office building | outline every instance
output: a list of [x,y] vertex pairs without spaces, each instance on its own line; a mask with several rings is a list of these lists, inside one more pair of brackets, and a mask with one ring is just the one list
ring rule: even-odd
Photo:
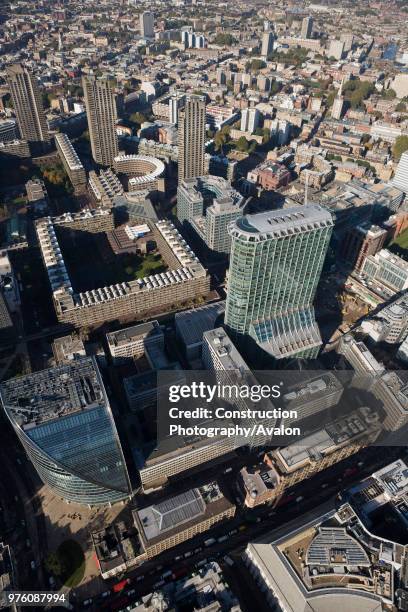
[[300,35],[301,39],[309,39],[312,37],[313,25],[313,19],[311,16],[307,16],[302,20],[301,33]]
[[221,301],[214,304],[208,304],[204,306],[175,314],[175,325],[178,339],[179,339],[184,350],[185,356],[191,365],[202,357],[203,333],[217,327],[221,323],[225,310],[225,302]]
[[15,562],[14,550],[7,544],[0,542],[0,610],[7,610],[11,612],[18,612],[19,606],[18,608],[15,602],[11,603],[8,599],[8,593],[12,593],[18,589],[17,583],[16,560]]
[[325,427],[283,448],[267,452],[264,456],[262,463],[254,468],[241,470],[238,482],[245,506],[252,508],[265,503],[276,502],[284,496],[289,489],[308,479],[353,455],[372,443],[378,436],[381,430],[378,418],[367,407],[355,411],[334,421]]
[[290,171],[282,164],[277,163],[271,160],[266,160],[252,170],[248,172],[247,177],[248,180],[268,191],[271,190],[275,190],[288,185],[291,179]]
[[240,127],[241,131],[246,132],[253,134],[259,125],[260,121],[261,114],[259,110],[255,108],[248,108],[242,110],[241,117],[241,122]]
[[176,96],[172,96],[169,101],[168,106],[168,118],[170,123],[176,126],[177,126],[178,122],[178,111],[180,106],[181,106],[180,100],[181,99]]
[[0,341],[5,346],[14,342],[16,337],[16,332],[9,310],[8,304],[2,290],[0,288]]
[[82,78],[83,89],[88,122],[89,133],[93,159],[98,164],[104,166],[112,166],[114,159],[118,154],[118,139],[115,126],[117,117],[115,95],[112,87],[108,80],[89,75]]
[[[286,410],[295,411],[296,415],[296,420],[300,421],[314,415],[322,413],[322,417],[330,409],[338,405],[343,392],[343,387],[339,380],[330,372],[322,374],[312,373],[303,375],[298,377],[298,381],[294,384],[290,381],[282,398],[282,402]],[[289,424],[293,422],[289,417],[285,422]]]
[[345,32],[347,33],[342,33],[340,36],[340,41],[344,43],[344,51],[347,53],[352,50],[354,43],[354,35],[349,32]]
[[48,195],[47,190],[44,183],[41,179],[34,177],[36,178],[31,179],[25,184],[28,202],[36,204],[46,204],[48,199]]
[[343,610],[349,612],[377,612],[394,607],[395,582],[394,571],[400,565],[403,548],[384,538],[378,537],[368,529],[348,504],[344,504],[337,511],[333,508],[323,508],[302,524],[286,528],[277,535],[272,533],[248,544],[244,554],[244,561],[252,578],[259,588],[267,606],[287,612]]
[[144,38],[154,38],[154,14],[149,11],[145,11],[140,14],[140,35]]
[[368,349],[364,342],[356,340],[351,334],[345,334],[340,340],[338,347],[338,352],[343,355],[349,363],[350,363],[357,374],[370,374],[374,375],[381,374],[385,369],[382,363],[379,362]]
[[292,125],[289,121],[282,119],[274,118],[276,119],[271,120],[269,126],[271,139],[279,146],[284,146],[289,142],[291,133]]
[[242,214],[242,210],[229,199],[224,200],[218,199],[206,209],[205,226],[205,230],[206,244],[210,250],[219,253],[229,254],[231,245],[231,239],[228,233],[227,229],[230,223],[236,220]]
[[331,40],[330,43],[327,54],[329,58],[333,57],[336,60],[341,60],[343,56],[345,43],[339,40]]
[[164,600],[167,610],[193,610],[197,612],[220,612],[224,610],[231,612],[243,612],[234,593],[230,587],[226,576],[217,562],[205,559],[199,562],[199,571],[190,571],[186,576],[184,571],[182,577],[177,577],[179,572],[175,573],[173,579],[162,586],[159,595],[154,591],[146,595],[138,602],[132,605],[132,612],[158,612],[158,608]]
[[230,371],[233,378],[237,372],[250,372],[249,367],[233,343],[225,330],[221,327],[213,329],[211,329],[203,333],[203,343],[202,356],[203,362],[207,370],[218,372],[226,372]]
[[236,190],[232,188],[228,181],[221,177],[209,175],[200,176],[195,179],[184,180],[179,184],[177,192],[177,214],[179,221],[185,224],[200,238],[211,251],[227,254],[230,250],[231,240],[227,230],[228,224],[242,215],[244,204],[244,199]]
[[211,438],[183,437],[173,435],[164,440],[164,444],[159,446],[145,458],[144,463],[139,472],[142,485],[144,491],[154,488],[160,488],[184,473],[198,466],[202,468],[208,463],[220,457],[226,456],[234,451],[238,445],[234,438]]
[[397,98],[402,99],[408,95],[408,74],[403,73],[396,74],[391,86],[394,91],[396,92]]
[[389,344],[397,344],[403,341],[406,337],[408,333],[408,295],[405,294],[400,297],[390,304],[385,305],[378,313],[378,311],[372,316],[362,321],[361,326],[362,331],[368,335],[374,342],[385,342]]
[[178,114],[178,180],[180,184],[182,180],[200,176],[204,174],[205,166],[204,153],[205,155],[205,140],[206,106],[204,96],[191,95],[186,98],[185,106]]
[[102,578],[106,580],[118,575],[119,576],[132,569],[137,563],[137,559],[141,553],[140,543],[131,512],[124,511],[115,522],[110,524],[91,533],[91,536],[98,567]]
[[396,356],[399,360],[406,364],[408,363],[408,338],[405,338],[405,339],[401,344],[398,349]]
[[368,282],[377,285],[391,296],[408,288],[408,263],[400,257],[392,253],[386,249],[382,249],[374,255],[370,255],[365,258],[362,265],[360,274],[363,279]]
[[96,361],[92,358],[85,357],[66,364],[6,381],[0,385],[0,399],[5,414],[42,480],[58,496],[69,501],[91,505],[109,504],[125,499],[131,492],[128,474],[121,446],[110,406]]
[[241,217],[228,227],[232,239],[225,322],[232,336],[238,340],[247,340],[251,338],[271,356],[276,359],[288,357],[311,357],[317,355],[322,340],[315,319],[313,302],[320,277],[333,226],[331,214],[316,204]]
[[408,151],[405,151],[402,155],[399,162],[396,170],[395,175],[392,181],[392,184],[406,194],[408,194]]
[[74,188],[74,192],[77,194],[81,193],[86,190],[87,179],[85,170],[70,140],[66,134],[62,133],[55,134],[55,142],[58,153],[65,170]]
[[135,523],[146,559],[151,559],[168,549],[176,546],[198,534],[206,532],[216,523],[233,518],[235,513],[235,507],[223,494],[217,482],[211,482],[196,488],[191,489],[170,497],[166,497],[148,506],[133,511]]
[[84,343],[80,336],[79,336],[74,333],[55,339],[52,344],[53,354],[57,365],[63,364],[67,364],[81,357],[86,357],[86,352]]
[[264,31],[262,35],[261,54],[262,57],[267,58],[273,52],[274,44],[274,35],[272,31]]
[[5,120],[0,120],[0,142],[8,142],[16,140],[18,137],[18,128],[16,122],[13,120],[7,119]]
[[[237,387],[243,384],[254,388],[258,383],[257,379],[224,329],[220,327],[205,332],[203,336],[202,359],[204,365],[207,370],[215,373],[215,379],[222,385]],[[251,410],[260,411],[264,410],[269,411],[274,410],[270,398],[263,398],[254,405],[250,398],[230,397],[227,393],[224,399],[242,411]],[[236,448],[244,445],[255,446],[266,445],[271,442],[271,438],[261,432],[245,437],[239,434],[231,438]],[[242,423],[250,427],[256,424],[265,424],[270,427],[276,422],[273,418],[265,419],[255,415],[249,418],[243,419]],[[235,424],[240,423],[237,418]]]
[[15,64],[7,67],[6,73],[14,108],[16,115],[21,138],[29,144],[30,148],[34,154],[40,154],[46,151],[48,148],[50,138],[49,136],[45,114],[43,107],[42,96],[35,77],[31,74],[20,64]]
[[373,393],[377,399],[381,402],[385,415],[382,425],[386,431],[397,431],[407,426],[408,422],[408,382],[406,374],[406,370],[398,370],[394,371],[387,371],[377,378],[372,388]]
[[[159,366],[157,369],[151,369],[122,379],[127,403],[130,411],[145,416],[146,412],[152,414],[156,414],[159,408],[158,401],[158,397],[168,392],[169,385],[182,385],[186,383],[186,378],[178,362],[170,362],[161,346],[151,347],[146,347],[144,356],[150,365]],[[165,378],[165,382],[157,370],[161,369],[166,370]],[[135,453],[139,456],[140,450],[135,448]]]
[[164,349],[164,335],[157,320],[149,322],[130,327],[114,332],[107,334],[107,341],[109,350],[115,365],[125,362],[129,359],[138,359],[144,355],[147,347],[157,346]]
[[387,231],[377,226],[366,223],[351,228],[346,233],[340,247],[340,255],[344,260],[353,270],[360,271],[366,257],[370,255],[374,255],[381,250],[387,237]]

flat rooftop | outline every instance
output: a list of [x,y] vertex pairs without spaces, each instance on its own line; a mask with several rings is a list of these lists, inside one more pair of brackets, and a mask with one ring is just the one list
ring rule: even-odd
[[225,313],[225,300],[214,304],[210,304],[202,307],[178,313],[174,316],[177,330],[186,346],[190,346],[202,343],[204,333],[214,328],[217,319]]
[[102,405],[106,403],[103,385],[94,359],[90,357],[84,357],[67,364],[61,365],[4,382],[0,386],[0,398],[10,417],[24,429],[29,429],[45,423],[49,421],[53,421],[69,415]]
[[[383,609],[381,597],[373,588],[375,581],[375,568],[363,543],[360,539],[348,533],[348,529],[339,524],[334,508],[319,517],[316,513],[314,518],[295,529],[287,529],[262,536],[259,540],[249,543],[247,550],[251,561],[258,569],[262,578],[278,600],[285,602],[285,609],[295,612],[310,610],[328,612],[337,609],[347,612],[378,612]],[[345,571],[350,566],[350,572]]]
[[319,457],[341,445],[365,433],[368,433],[369,427],[360,414],[356,412],[346,416],[330,424],[324,428],[289,445],[282,449],[277,450],[274,454],[290,469],[297,467],[301,467],[305,461]]
[[408,493],[408,468],[403,460],[400,459],[396,461],[378,471],[373,473],[372,476],[382,486],[389,497],[393,498],[404,493]]
[[215,352],[222,365],[223,370],[234,370],[239,371],[244,370],[249,372],[249,368],[239,352],[223,328],[217,328],[206,331],[203,335],[203,338]]
[[282,210],[264,212],[256,214],[247,215],[239,218],[232,227],[241,233],[248,234],[270,235],[275,233],[277,238],[283,233],[294,231],[304,232],[323,227],[333,225],[332,217],[329,211],[318,205],[309,205],[307,206],[297,206]]
[[134,340],[141,337],[154,335],[157,336],[162,334],[158,321],[154,319],[154,321],[143,323],[122,329],[108,334],[107,338],[109,345],[116,346],[114,347],[125,345]]
[[181,531],[194,524],[202,522],[206,517],[223,512],[233,505],[226,499],[220,489],[218,484],[214,481],[197,488],[187,490],[174,496],[164,498],[156,503],[134,511],[134,516],[142,539],[148,547]]

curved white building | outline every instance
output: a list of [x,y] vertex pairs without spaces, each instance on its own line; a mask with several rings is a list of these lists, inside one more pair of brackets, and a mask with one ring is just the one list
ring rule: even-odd
[[160,160],[154,157],[134,154],[135,155],[121,155],[114,158],[114,169],[119,174],[125,174],[129,179],[129,191],[139,191],[144,190],[153,191],[162,190],[162,185],[159,185],[159,181],[165,175],[165,164]]

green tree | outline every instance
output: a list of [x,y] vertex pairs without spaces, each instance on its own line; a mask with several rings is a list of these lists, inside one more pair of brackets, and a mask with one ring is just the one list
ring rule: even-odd
[[85,95],[84,94],[82,86],[78,85],[70,85],[70,92],[73,97],[77,97],[81,98]]
[[408,150],[408,136],[404,135],[398,137],[397,138],[393,147],[393,156],[396,161],[398,161],[401,157],[402,153],[403,153]]
[[134,124],[140,125],[146,121],[146,118],[144,114],[140,112],[136,112],[134,113],[133,113],[129,116],[129,120]]
[[383,90],[382,95],[383,98],[389,100],[395,99],[396,97],[396,92],[392,88],[388,88],[390,89]]
[[12,103],[11,95],[8,93],[4,95],[3,100],[3,101],[5,108],[9,108],[12,109],[13,107],[13,101]]
[[220,131],[217,131],[214,137],[214,142],[215,150],[218,151],[222,150],[224,145],[226,144],[228,138],[228,134],[222,130],[218,130]]
[[45,561],[45,567],[48,572],[56,576],[62,576],[66,569],[62,560],[60,556],[56,553],[50,553],[47,557]]
[[364,81],[360,81],[360,79],[352,79],[344,84],[343,91],[346,98],[349,102],[352,108],[356,109],[364,106],[362,102],[371,96],[375,89],[373,82]]
[[227,33],[223,33],[219,32],[216,36],[214,40],[214,44],[221,46],[230,46],[236,42],[236,40],[231,34]]
[[246,64],[246,69],[250,71],[258,71],[266,67],[266,63],[263,60],[254,58]]
[[396,106],[396,111],[399,112],[405,112],[407,109],[407,107],[405,103],[401,101]]
[[270,92],[272,96],[273,95],[277,94],[280,91],[281,87],[280,83],[279,83],[275,80],[273,80],[271,84]]
[[50,108],[50,100],[48,96],[47,92],[43,91],[42,94],[42,99],[43,107],[46,109]]
[[264,127],[263,129],[262,127],[262,143],[265,144],[269,142],[271,137],[269,128]]
[[244,152],[248,151],[249,145],[247,139],[243,136],[241,136],[238,140],[236,144],[236,148],[240,151]]

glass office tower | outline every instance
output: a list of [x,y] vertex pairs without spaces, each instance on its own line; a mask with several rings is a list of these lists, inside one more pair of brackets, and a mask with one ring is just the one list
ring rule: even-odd
[[5,382],[0,385],[0,399],[4,410],[40,477],[57,495],[69,501],[92,505],[114,503],[127,497],[132,493],[124,457],[109,403],[96,362],[93,358],[84,357],[74,360],[71,364],[62,365]]
[[225,322],[230,334],[238,341],[251,338],[264,350],[275,359],[294,357],[314,358],[317,354],[321,345],[321,337],[315,319],[313,303],[332,231],[333,221],[330,213],[316,204],[244,216],[232,223],[228,229],[232,239]]

